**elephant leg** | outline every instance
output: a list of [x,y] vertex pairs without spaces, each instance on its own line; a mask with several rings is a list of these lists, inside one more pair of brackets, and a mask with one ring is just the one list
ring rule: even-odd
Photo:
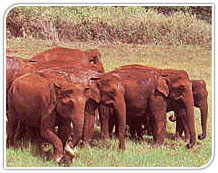
[[143,132],[142,123],[139,121],[137,124],[136,130],[137,138],[138,140],[142,140],[143,138]]
[[12,120],[11,123],[9,120],[8,127],[8,132],[7,136],[8,134],[7,139],[7,147],[14,147],[16,141],[14,141],[14,138],[17,127],[17,121]]
[[94,132],[95,116],[95,114],[91,114],[85,113],[84,127],[83,132],[83,144],[85,145],[89,145],[90,142],[93,136]]
[[118,125],[118,121],[117,116],[116,116],[114,111],[113,108],[110,108],[110,109],[109,113],[110,111],[109,117],[109,134],[111,138],[113,135],[113,131],[115,128],[115,136],[118,137],[119,131]]
[[30,131],[31,131],[30,136],[32,142],[40,143],[44,141],[45,140],[41,137],[40,133],[40,129],[33,127],[28,127]]
[[183,130],[184,132],[183,122],[181,118],[182,117],[177,116],[176,119],[176,133],[174,138],[177,140],[178,139],[182,138]]
[[119,134],[119,126],[117,116],[114,115],[116,113],[113,113],[114,117],[115,117],[115,124],[114,122],[115,126],[115,134],[117,138]]
[[198,139],[202,140],[202,139],[206,138],[207,123],[207,119],[208,109],[207,101],[206,101],[201,105],[200,109],[201,115],[201,121],[202,131],[202,135],[201,133],[198,137]]
[[155,94],[157,95],[152,96],[149,103],[150,109],[154,118],[154,124],[153,137],[156,145],[162,145],[164,143],[164,139],[166,135],[166,110],[167,106],[166,102],[161,94],[157,93]]
[[19,141],[20,141],[23,136],[24,138],[23,133],[24,135],[26,128],[25,130],[24,124],[23,126],[21,121],[19,121],[17,127],[15,131],[14,138],[15,144],[14,142],[14,147],[16,147],[16,148],[20,146]]
[[176,113],[176,133],[180,136],[178,137],[182,137],[183,131],[185,135],[185,140],[188,141],[190,139],[189,130],[184,118],[186,116],[186,112],[184,108],[180,108],[175,111]]
[[96,110],[98,105],[93,101],[88,101],[87,105],[86,103],[85,112],[84,122],[83,135],[83,142],[85,145],[90,143],[94,134],[94,128],[96,120],[97,115],[96,114]]
[[109,135],[111,139],[113,137],[113,133],[114,127],[116,131],[117,129],[115,125],[116,121],[115,123],[115,117],[110,115],[109,120]]
[[149,113],[149,118],[147,119],[146,120],[146,124],[145,124],[147,131],[147,135],[148,135],[152,136],[154,132],[153,133],[154,129],[154,118],[150,116],[151,113]]
[[101,138],[105,140],[105,139],[109,139],[110,138],[109,135],[109,120],[110,112],[109,108],[110,109],[109,107],[104,105],[100,105],[99,108],[99,115],[101,127]]
[[53,159],[58,162],[61,162],[61,160],[63,157],[64,156],[63,151],[63,144],[60,138],[53,132],[53,128],[51,127],[52,121],[51,117],[52,117],[51,115],[46,117],[41,120],[40,135],[44,138],[49,142],[54,145],[54,150]]
[[131,123],[133,122],[129,123],[129,127],[130,137],[133,141],[135,138],[135,131],[133,123]]
[[[18,124],[18,120],[17,120],[12,117],[13,118],[9,118],[13,115],[9,115],[8,121],[7,124],[7,138],[6,143],[7,147],[14,147],[14,143],[15,145],[16,141],[14,141],[14,137],[17,129]],[[11,114],[11,112],[8,113]]]

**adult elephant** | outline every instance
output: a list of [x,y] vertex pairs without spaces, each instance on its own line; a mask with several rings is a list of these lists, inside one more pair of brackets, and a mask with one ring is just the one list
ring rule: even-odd
[[[24,59],[16,57],[8,56],[6,58],[6,93],[8,93],[8,90],[15,79],[20,76],[27,73],[50,68],[57,68],[61,67],[64,68],[67,66],[73,68],[79,67],[82,66],[86,66],[93,70],[94,71],[100,72],[104,72],[104,68],[102,63],[101,60],[101,56],[98,50],[96,49],[92,49],[85,51],[79,50],[81,49],[75,49],[63,48],[57,47],[59,48],[55,48],[45,51],[34,56],[30,59]],[[6,103],[6,107],[8,107],[7,104],[7,100]]]
[[[207,101],[208,93],[206,86],[206,82],[203,80],[192,80],[192,87],[194,102],[194,106],[200,109],[201,116],[201,120],[202,134],[199,134],[197,138],[201,140],[206,138],[207,125],[208,109],[208,105]],[[176,114],[175,114],[174,118],[173,116],[169,117],[170,121],[176,121],[176,137],[181,137],[183,133],[184,131],[185,133],[185,138],[188,139],[189,137],[188,129],[187,129],[185,124],[183,124],[183,122],[181,118],[184,116]],[[171,110],[175,109],[172,106]],[[185,113],[184,111],[183,113]]]
[[102,63],[101,60],[101,55],[97,49],[92,49],[84,51],[83,51],[79,49],[75,49],[63,48],[60,47],[51,49],[48,50],[40,53],[34,56],[30,59],[24,59],[16,57],[8,56],[6,58],[6,79],[7,83],[6,90],[7,92],[9,88],[14,79],[26,73],[48,68],[65,66],[67,65],[72,67],[72,69],[74,65],[75,67],[82,66],[88,66],[92,69],[99,72],[104,72],[104,68]]
[[100,110],[101,120],[103,117],[102,126],[102,131],[108,133],[103,135],[106,137],[109,137],[108,130],[109,117],[105,116],[105,112],[110,114],[111,109],[113,110],[118,119],[118,137],[120,142],[119,147],[121,149],[125,149],[125,141],[126,119],[128,117],[145,117],[150,115],[145,113],[150,109],[151,115],[154,119],[154,129],[153,138],[156,144],[159,145],[163,144],[166,132],[166,102],[165,97],[167,97],[169,93],[169,88],[166,81],[163,77],[159,77],[158,73],[151,71],[142,71],[137,69],[133,70],[129,69],[116,69],[116,70],[103,74],[97,84],[101,94],[101,103],[104,107]]
[[[179,111],[184,111],[187,113],[183,115],[183,119],[187,125],[187,127],[189,131],[190,136],[190,140],[188,144],[187,145],[188,148],[192,148],[196,142],[195,126],[194,111],[194,106],[193,108],[194,103],[192,89],[192,85],[191,81],[188,76],[187,72],[183,71],[184,70],[164,69],[157,69],[157,68],[140,65],[125,65],[127,66],[122,66],[118,69],[124,71],[129,69],[129,73],[134,73],[134,71],[153,72],[155,72],[159,74],[159,76],[164,77],[167,83],[169,90],[169,94],[166,99],[167,100],[167,104],[170,102],[174,104],[176,104],[180,106],[178,110]],[[107,136],[109,135],[104,135]]]
[[7,56],[6,59],[6,92],[7,92],[13,81],[20,76],[26,73],[32,72],[36,70],[34,66],[29,61],[29,60],[24,59],[17,57],[11,56]]
[[39,53],[33,56],[30,60],[33,61],[38,62],[36,63],[42,64],[46,62],[56,61],[60,62],[71,63],[79,62],[86,65],[88,64],[92,64],[92,66],[95,66],[99,73],[100,72],[104,72],[104,70],[103,65],[101,60],[101,56],[100,52],[96,49],[91,49],[83,51],[84,50],[79,49],[75,49],[60,47],[56,47]]
[[[39,131],[41,136],[54,145],[55,151],[54,149],[53,159],[59,163],[64,157],[64,150],[73,155],[71,148],[76,146],[82,136],[84,123],[84,112],[87,101],[91,99],[98,103],[99,99],[95,91],[90,84],[91,76],[84,78],[84,73],[80,75],[80,70],[71,72],[70,69],[66,70],[60,69],[48,69],[32,73],[28,73],[14,80],[9,90],[8,97],[8,104],[9,108],[8,117],[8,123],[7,146],[16,146],[16,141],[17,133],[19,133],[20,124],[30,127],[37,128]],[[71,137],[71,130],[66,131],[62,129],[71,129],[70,122],[73,122],[73,137],[64,147],[62,138]],[[58,123],[60,130],[63,134],[55,135],[54,128]]]

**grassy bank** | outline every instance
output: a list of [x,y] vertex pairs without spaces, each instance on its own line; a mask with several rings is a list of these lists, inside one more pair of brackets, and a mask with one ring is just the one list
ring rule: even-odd
[[[206,81],[209,94],[208,101],[209,105],[208,120],[208,136],[205,140],[201,141],[198,140],[196,145],[192,150],[187,150],[183,141],[175,141],[172,139],[172,135],[175,131],[175,124],[171,122],[168,122],[167,127],[168,136],[166,140],[166,144],[162,147],[151,147],[151,137],[145,137],[143,143],[135,143],[127,138],[127,150],[123,152],[118,152],[118,141],[114,139],[107,144],[89,148],[78,148],[77,152],[77,156],[75,160],[70,166],[73,167],[103,167],[107,166],[118,167],[160,167],[199,167],[205,165],[211,159],[212,151],[212,115],[213,117],[212,110],[212,54],[211,49],[200,46],[190,46],[183,45],[175,47],[176,46],[158,45],[126,44],[118,42],[116,44],[88,41],[90,42],[61,42],[55,43],[59,46],[84,49],[93,48],[97,48],[102,54],[103,61],[106,71],[109,71],[121,65],[134,63],[155,66],[155,67],[166,68],[182,69],[187,71],[192,79],[202,79]],[[8,149],[6,151],[6,165],[9,167],[55,167],[59,165],[51,161],[45,161],[44,157],[36,153],[34,144],[22,149],[24,151]],[[24,58],[28,58],[34,54],[53,47],[53,42],[44,40],[15,38],[7,40],[7,54]],[[200,111],[195,108],[197,134],[201,133],[200,120]],[[98,136],[100,131],[96,128],[96,135],[95,140],[99,143]]]

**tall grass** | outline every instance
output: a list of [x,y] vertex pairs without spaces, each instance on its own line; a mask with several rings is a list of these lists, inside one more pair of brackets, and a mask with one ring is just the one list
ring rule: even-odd
[[211,47],[211,24],[199,19],[194,15],[190,13],[182,11],[177,11],[172,14],[167,16],[151,8],[146,9],[143,7],[96,7],[98,6],[90,7],[45,7],[43,6],[39,7],[35,6],[35,7],[30,6],[28,7],[16,7],[9,12],[7,18],[8,37],[32,37],[55,41],[77,41],[75,40],[85,41],[92,40],[104,42],[114,42],[131,43],[144,44],[167,45],[199,45],[205,47]]

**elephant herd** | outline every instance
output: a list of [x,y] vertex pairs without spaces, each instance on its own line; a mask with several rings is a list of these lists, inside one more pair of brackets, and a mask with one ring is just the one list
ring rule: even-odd
[[187,147],[192,148],[196,142],[196,136],[194,110],[194,106],[199,108],[201,112],[201,119],[202,133],[197,138],[201,140],[206,137],[207,119],[208,108],[206,83],[202,80],[191,80],[187,72],[183,70],[169,69],[162,69],[141,65],[125,65],[108,72],[104,72],[104,68],[101,60],[101,53],[96,49],[85,50],[57,47],[42,52],[28,59],[23,59],[11,56],[7,56],[6,61],[6,90],[7,94],[6,99],[7,120],[6,124],[7,138],[7,147],[19,147],[18,141],[28,133],[33,138],[40,138],[50,143],[54,146],[54,151],[52,157],[55,161],[59,163],[69,157],[73,158],[75,154],[73,149],[79,142],[88,145],[92,139],[96,122],[96,118],[99,117],[101,129],[101,138],[106,139],[110,138],[115,129],[115,133],[119,140],[119,149],[125,150],[126,146],[125,137],[128,128],[132,139],[141,139],[145,133],[153,136],[154,145],[162,145],[166,136],[166,125],[167,121],[166,114],[169,111],[174,111],[174,115],[169,118],[170,121],[176,121],[176,138],[183,137],[183,132],[186,141],[188,141]]

